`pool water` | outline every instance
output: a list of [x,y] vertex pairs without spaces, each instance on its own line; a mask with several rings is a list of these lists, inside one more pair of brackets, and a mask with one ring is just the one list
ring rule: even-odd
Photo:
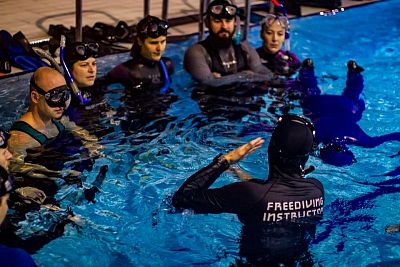
[[[194,38],[179,44],[168,44],[167,55],[173,59],[175,66],[172,87],[177,97],[163,113],[140,130],[127,132],[121,125],[125,118],[118,112],[103,119],[99,122],[114,129],[100,140],[105,148],[106,157],[97,159],[92,172],[83,173],[86,184],[92,181],[103,164],[109,165],[108,174],[95,204],[84,203],[73,206],[74,212],[82,217],[82,229],[77,229],[68,225],[63,236],[49,243],[33,256],[39,266],[228,266],[238,258],[241,224],[233,214],[195,215],[189,211],[174,213],[168,200],[188,176],[207,164],[218,153],[225,152],[256,137],[256,135],[239,136],[243,128],[255,122],[271,123],[275,118],[264,108],[234,120],[228,120],[223,116],[208,116],[191,97],[194,84],[182,67],[182,56],[186,48],[198,39]],[[398,38],[400,31],[400,2],[395,0],[381,2],[341,12],[335,16],[314,16],[291,20],[291,48],[302,60],[308,57],[313,58],[322,93],[340,94],[345,86],[347,60],[354,59],[365,68],[364,74],[366,110],[358,124],[371,137],[400,131],[400,43]],[[310,248],[316,266],[372,266],[376,263],[398,265],[400,261],[400,234],[387,234],[384,230],[387,224],[400,223],[400,215],[397,204],[400,200],[400,176],[384,176],[400,166],[399,141],[390,141],[374,148],[350,146],[358,162],[350,166],[338,167],[324,164],[317,157],[311,157],[309,163],[317,167],[311,176],[320,179],[325,188],[325,218],[318,224],[316,238]],[[30,75],[2,79],[1,100],[2,126],[7,128],[26,108],[25,97]],[[267,145],[240,162],[239,166],[257,178],[265,178],[268,172],[267,161]],[[105,73],[118,63],[129,58],[128,53],[99,58],[100,75]],[[118,110],[121,106],[122,84],[110,85],[106,98],[112,108]],[[255,47],[260,46],[259,27],[253,27],[250,34],[250,43]],[[213,186],[219,186],[237,180],[226,172]],[[261,97],[267,107],[273,100],[267,95]],[[292,111],[301,114],[300,106],[294,101]],[[271,133],[259,133],[268,141]],[[162,120],[161,127],[152,127]],[[63,207],[70,203],[64,200]]]

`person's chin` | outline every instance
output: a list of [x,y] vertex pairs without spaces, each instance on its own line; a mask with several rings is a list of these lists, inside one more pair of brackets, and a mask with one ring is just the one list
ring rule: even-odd
[[230,34],[226,32],[222,32],[224,33],[219,33],[218,36],[219,38],[224,39],[230,39],[231,38],[231,34]]
[[161,57],[161,55],[155,55],[157,56],[153,56],[152,59],[152,60],[156,61],[160,61]]
[[85,83],[84,87],[88,87],[93,86],[93,85],[95,81],[94,79],[92,80],[93,79],[89,80]]
[[54,118],[56,119],[60,119],[62,116],[64,112],[64,110],[65,109],[61,108],[54,111]]

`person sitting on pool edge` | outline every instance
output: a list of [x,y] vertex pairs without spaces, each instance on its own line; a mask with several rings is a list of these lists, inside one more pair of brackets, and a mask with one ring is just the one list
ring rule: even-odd
[[270,70],[261,64],[260,59],[256,51],[249,45],[247,41],[242,41],[237,45],[233,39],[235,31],[238,13],[238,7],[227,0],[214,0],[208,6],[205,19],[205,24],[209,29],[209,36],[204,40],[192,46],[185,52],[184,61],[184,67],[192,76],[197,81],[208,86],[218,87],[239,82],[245,82],[268,81],[275,77]]
[[134,86],[136,92],[145,93],[154,93],[145,91],[157,89],[162,93],[167,92],[170,84],[170,76],[173,74],[174,68],[171,58],[163,57],[167,42],[167,37],[168,23],[154,16],[145,16],[137,25],[131,52],[132,59],[120,64],[115,67],[107,74],[107,78],[115,81],[129,84]]
[[287,17],[276,14],[267,14],[261,22],[261,27],[260,36],[263,41],[263,45],[256,50],[261,59],[261,62],[273,72],[278,75],[289,76],[295,74],[300,67],[301,63],[297,56],[293,53],[289,51],[283,51],[282,49],[289,26],[289,22]]
[[[29,95],[30,99],[28,111],[17,121],[11,127],[10,132],[9,147],[13,154],[14,158],[11,163],[11,172],[29,178],[24,180],[24,185],[32,184],[35,188],[37,183],[44,184],[51,191],[50,195],[54,195],[58,188],[55,184],[54,180],[48,181],[51,185],[45,183],[43,178],[50,177],[75,177],[81,174],[75,170],[62,170],[64,166],[61,158],[57,157],[57,150],[66,150],[66,153],[79,153],[82,144],[87,150],[90,157],[99,155],[101,146],[97,144],[97,138],[84,129],[78,126],[66,116],[63,116],[66,104],[70,97],[70,91],[63,76],[57,71],[49,67],[42,67],[35,71],[31,78]],[[69,134],[72,135],[69,144],[60,141]],[[52,165],[58,169],[50,169],[42,165]],[[55,147],[51,153],[48,152],[50,147]],[[46,195],[49,193],[44,190]]]
[[[9,195],[12,190],[12,183],[8,173],[10,161],[12,156],[7,147],[8,134],[0,129],[0,225],[2,225],[7,214],[8,208],[8,202]],[[0,243],[0,256],[1,266],[7,267],[18,266],[24,266],[28,267],[37,266],[29,254],[23,250],[18,248],[11,248],[4,245]],[[0,233],[0,242],[2,241],[1,236],[1,230]]]
[[256,179],[234,183],[218,188],[209,188],[224,171],[263,145],[264,139],[258,138],[223,155],[219,155],[208,165],[188,178],[173,196],[172,201],[173,206],[179,209],[192,209],[198,213],[232,213],[237,214],[240,221],[244,224],[240,250],[242,256],[246,257],[249,262],[258,266],[268,266],[272,263],[286,263],[298,260],[308,248],[307,236],[313,236],[316,227],[315,223],[322,218],[324,199],[324,188],[319,180],[305,177],[307,171],[305,166],[314,144],[314,129],[312,124],[304,118],[296,115],[283,115],[275,127],[268,147],[269,175],[267,181]]

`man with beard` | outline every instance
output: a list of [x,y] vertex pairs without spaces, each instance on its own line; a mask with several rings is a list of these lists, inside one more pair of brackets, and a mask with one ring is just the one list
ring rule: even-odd
[[223,155],[218,155],[211,163],[188,178],[174,195],[171,202],[176,208],[185,209],[192,209],[198,213],[235,213],[243,224],[240,248],[240,257],[251,266],[296,266],[296,262],[303,266],[312,266],[312,259],[308,250],[309,244],[315,234],[317,220],[322,219],[324,199],[324,190],[321,182],[313,178],[304,178],[314,167],[304,168],[314,145],[314,128],[311,122],[304,118],[296,115],[288,114],[280,118],[272,134],[268,149],[269,175],[267,180],[253,179],[226,185],[219,188],[209,188],[218,178],[228,168],[262,146],[265,140],[258,138]]
[[191,74],[194,79],[203,84],[215,87],[231,84],[238,82],[245,82],[266,81],[270,80],[274,77],[271,71],[262,65],[259,57],[255,49],[251,48],[246,41],[241,41],[238,45],[234,42],[233,38],[235,31],[237,19],[238,7],[227,0],[215,0],[208,5],[205,21],[206,26],[209,28],[209,36],[204,40],[192,46],[186,51],[184,59],[184,67]]

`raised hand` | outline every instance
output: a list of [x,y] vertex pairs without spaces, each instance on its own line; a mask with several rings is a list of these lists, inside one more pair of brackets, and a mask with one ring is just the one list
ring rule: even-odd
[[237,163],[239,161],[250,154],[254,151],[260,147],[261,147],[265,140],[259,137],[231,151],[224,155],[225,159],[231,164]]

